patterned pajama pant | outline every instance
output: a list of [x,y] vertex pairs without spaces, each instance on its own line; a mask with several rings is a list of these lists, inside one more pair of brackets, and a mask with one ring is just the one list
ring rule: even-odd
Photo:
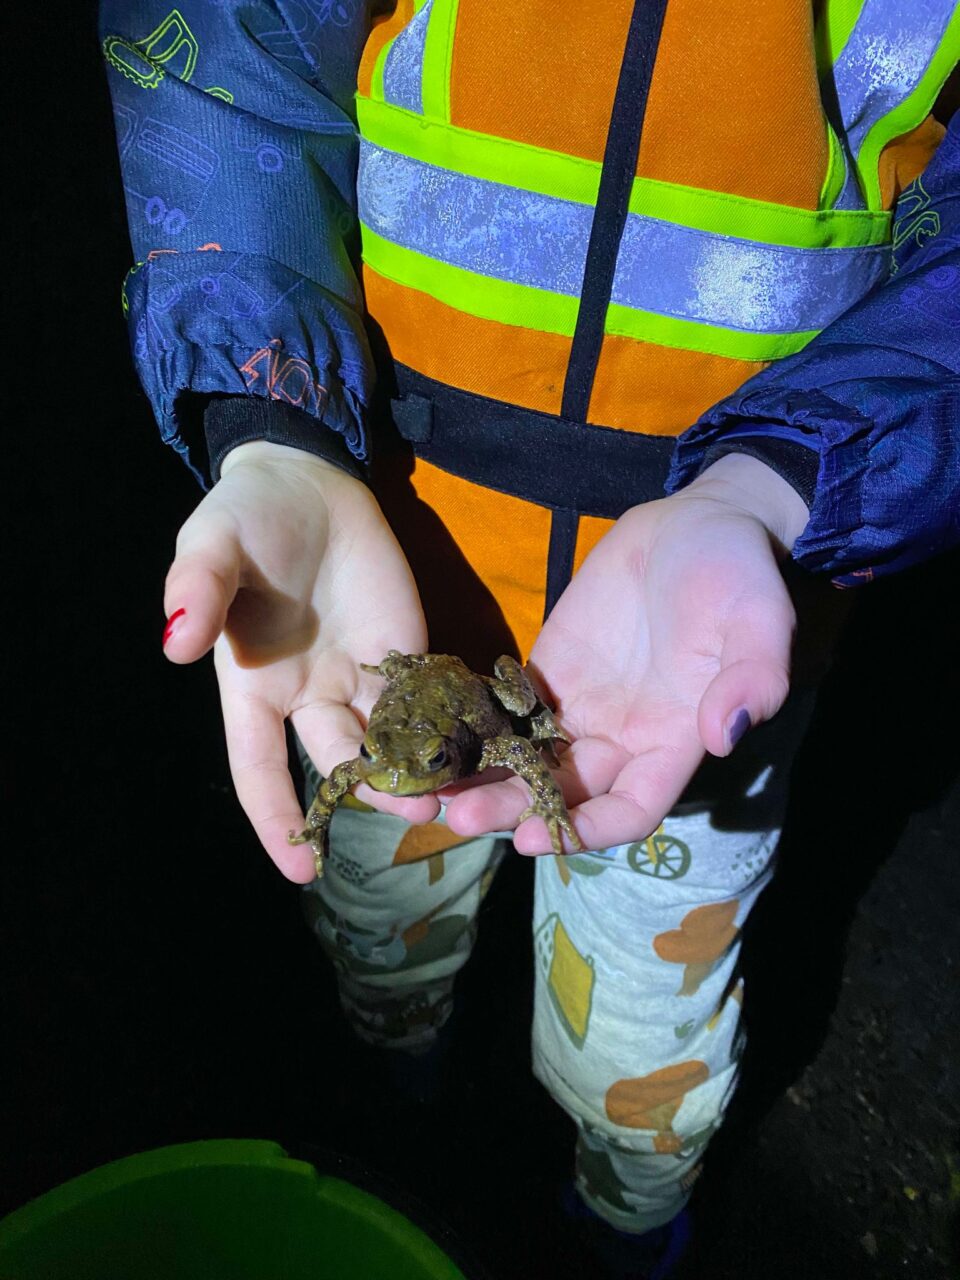
[[[576,1176],[579,1193],[596,1212],[620,1229],[641,1233],[668,1220],[684,1206],[698,1172],[701,1154],[721,1119],[736,1082],[743,987],[737,973],[740,930],[769,876],[785,802],[787,770],[807,719],[809,700],[797,698],[772,723],[751,732],[729,760],[709,763],[698,779],[706,795],[683,804],[648,839],[595,852],[537,859],[533,929],[536,964],[533,1064],[536,1076],[578,1126]],[[480,903],[509,844],[494,836],[464,840],[438,822],[418,827],[379,813],[343,805],[333,819],[326,875],[305,890],[308,919],[337,968],[342,1006],[359,1036],[372,1043],[415,1051],[429,1046],[452,1010],[454,978],[470,956]],[[319,779],[307,769],[311,796]]]

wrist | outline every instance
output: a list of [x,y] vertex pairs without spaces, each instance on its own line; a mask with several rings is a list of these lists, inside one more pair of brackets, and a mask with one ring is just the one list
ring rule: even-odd
[[[237,445],[224,456],[219,469],[221,479],[236,467],[250,465],[307,468],[352,480],[341,468],[323,458],[294,446],[281,444],[266,440],[254,440]],[[353,480],[362,486],[362,481]]]
[[680,492],[687,495],[714,499],[736,508],[760,521],[773,539],[789,552],[809,521],[809,509],[794,487],[771,467],[758,459],[745,454],[730,453],[725,455],[708,467]]

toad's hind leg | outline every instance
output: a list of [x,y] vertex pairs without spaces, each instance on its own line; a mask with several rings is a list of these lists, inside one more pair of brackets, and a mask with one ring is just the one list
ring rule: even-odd
[[547,826],[553,850],[558,854],[563,852],[561,831],[566,833],[575,850],[582,851],[583,846],[570,820],[560,788],[534,746],[528,739],[513,735],[487,740],[478,767],[478,773],[489,767],[499,766],[509,768],[529,785],[531,793],[531,803],[518,820],[518,825],[531,816],[540,816]]
[[323,780],[306,816],[306,826],[299,834],[289,831],[287,839],[292,846],[309,842],[315,856],[315,867],[317,878],[322,877],[324,860],[327,853],[329,825],[337,805],[350,788],[361,780],[360,759],[338,764],[327,778]]

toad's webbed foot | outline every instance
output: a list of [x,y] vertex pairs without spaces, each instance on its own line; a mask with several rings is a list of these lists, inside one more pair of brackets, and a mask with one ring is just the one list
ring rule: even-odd
[[561,789],[531,742],[518,736],[505,736],[486,741],[477,772],[489,767],[499,766],[509,768],[529,785],[531,792],[531,803],[521,816],[518,825],[531,816],[539,816],[546,823],[554,852],[559,854],[563,852],[561,831],[566,833],[571,843],[577,851],[583,851],[583,846],[569,818]]
[[565,833],[576,852],[584,852],[584,847],[572,824],[565,807],[558,811],[536,799],[519,817],[517,825],[534,816],[542,818],[547,827],[553,852],[558,855],[563,854],[563,845],[561,831]]
[[287,838],[291,846],[309,842],[314,853],[317,878],[323,877],[324,861],[328,851],[328,837],[329,825],[337,805],[350,788],[361,780],[360,759],[340,763],[332,771],[329,777],[323,780],[306,816],[306,827],[298,834],[291,830]]

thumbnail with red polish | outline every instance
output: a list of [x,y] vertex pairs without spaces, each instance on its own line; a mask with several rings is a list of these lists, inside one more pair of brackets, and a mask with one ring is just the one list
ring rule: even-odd
[[180,608],[171,615],[166,624],[162,639],[162,645],[164,648],[172,635],[176,624],[181,617],[185,615],[185,608]]

